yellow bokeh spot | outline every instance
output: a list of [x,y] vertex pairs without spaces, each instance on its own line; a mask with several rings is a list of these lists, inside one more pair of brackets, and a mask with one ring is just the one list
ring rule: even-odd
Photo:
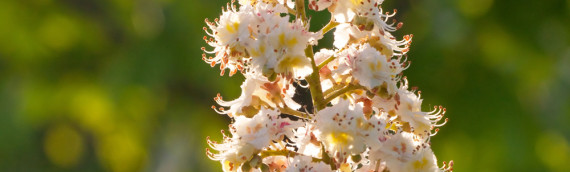
[[112,105],[113,104],[105,92],[94,86],[86,86],[79,89],[72,98],[70,107],[73,115],[78,119],[81,124],[89,129],[99,133],[106,131],[110,129],[111,118],[111,114],[113,110]]
[[55,50],[66,50],[72,46],[78,39],[80,33],[78,33],[79,31],[78,25],[75,21],[70,18],[65,16],[56,15],[47,18],[43,23],[39,26],[38,35],[41,41],[47,46]]
[[53,127],[48,130],[44,139],[44,150],[47,157],[52,163],[59,167],[66,168],[70,168],[76,166],[80,160],[83,152],[83,146],[84,144],[82,139],[80,133],[73,128],[69,126],[65,125],[58,125]]
[[477,40],[483,54],[482,59],[485,64],[494,67],[504,67],[504,63],[505,64],[511,63],[517,59],[516,56],[512,56],[512,54],[519,53],[517,41],[512,34],[507,31],[500,25],[496,23],[491,23],[485,25],[480,31]]
[[331,133],[327,135],[326,139],[328,143],[332,146],[340,145],[341,146],[347,146],[352,143],[354,137],[349,134],[344,132],[331,132]]
[[135,137],[136,133],[129,132],[125,131],[120,131],[106,136],[99,142],[97,151],[99,159],[105,164],[110,171],[117,172],[122,172],[141,171],[147,159],[145,148],[141,145],[141,141]]
[[570,162],[570,148],[568,142],[560,133],[554,131],[550,131],[540,135],[536,143],[535,148],[537,154],[542,163],[546,165],[551,171],[566,171],[567,169],[568,162]]

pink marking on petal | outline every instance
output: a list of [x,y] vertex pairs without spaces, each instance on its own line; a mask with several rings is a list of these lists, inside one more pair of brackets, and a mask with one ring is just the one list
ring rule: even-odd
[[280,127],[281,129],[288,125],[290,125],[290,123],[286,122],[282,122],[280,125]]

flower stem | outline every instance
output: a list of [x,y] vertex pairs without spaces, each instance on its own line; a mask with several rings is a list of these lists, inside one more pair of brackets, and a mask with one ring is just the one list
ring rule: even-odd
[[288,114],[294,116],[305,119],[311,119],[311,117],[307,114],[290,108],[286,106],[282,108],[280,107],[279,109],[281,112],[282,113]]
[[287,8],[289,13],[296,16],[297,14],[297,12],[295,10],[288,7],[285,8]]
[[305,49],[306,54],[311,60],[311,64],[313,69],[313,73],[306,78],[306,79],[309,84],[309,88],[313,102],[313,106],[315,110],[315,112],[323,108],[327,105],[322,102],[324,102],[324,98],[322,90],[322,87],[320,83],[320,78],[319,69],[316,65],[314,59],[312,50],[312,46],[308,46],[306,50]]
[[[332,61],[338,57],[335,57],[334,55],[326,59],[318,65],[319,69],[320,69],[325,66]],[[342,48],[336,52],[343,52],[341,51],[345,50],[345,48]]]
[[327,103],[328,103],[339,96],[340,96],[350,91],[362,88],[361,86],[353,85],[354,84],[349,84],[349,85],[332,93],[326,97],[324,102]]
[[324,59],[326,60],[322,62],[317,66],[319,70],[320,69],[321,69],[336,58],[335,56],[332,56],[326,59]]
[[295,3],[296,15],[297,19],[301,19],[306,25],[307,23],[307,19],[305,9],[305,0],[296,0]]
[[324,35],[331,30],[340,24],[340,23],[333,21],[335,20],[331,18],[331,20],[327,25],[323,27],[321,31],[322,31],[322,35]]
[[343,88],[343,85],[338,84],[334,84],[332,87],[324,91],[324,95],[325,97],[335,91],[339,89]]
[[270,150],[262,151],[260,156],[263,158],[271,156],[282,156],[293,157],[299,153],[295,152],[285,149],[281,149],[283,150]]
[[[309,88],[311,93],[311,97],[313,101],[313,106],[315,112],[325,107],[324,98],[320,82],[320,78],[319,69],[316,64],[314,58],[314,54],[312,45],[308,45],[305,50],[305,55],[310,58],[313,71],[312,74],[307,77],[306,80],[309,84]],[[307,25],[307,19],[305,9],[305,0],[296,0],[295,3],[296,13],[296,17],[302,20]]]

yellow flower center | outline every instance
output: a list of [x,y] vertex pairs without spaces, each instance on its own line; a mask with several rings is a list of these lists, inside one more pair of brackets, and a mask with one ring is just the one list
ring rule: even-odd
[[226,28],[228,31],[228,32],[232,34],[237,32],[238,28],[239,28],[240,24],[239,22],[235,22],[233,23],[229,24],[231,23],[226,24]]
[[258,57],[265,53],[265,45],[260,45],[259,47],[259,51],[258,51],[254,49],[250,50],[251,56],[254,57]]
[[361,5],[362,4],[364,0],[351,0],[352,4],[355,5]]
[[344,132],[331,132],[326,138],[327,142],[332,146],[340,145],[341,146],[348,146],[353,141],[353,137],[349,134]]
[[291,72],[291,70],[296,68],[300,68],[305,65],[306,65],[306,60],[302,58],[305,58],[301,56],[286,56],[280,61],[276,68],[276,71],[281,72]]
[[369,66],[370,70],[374,72],[379,71],[382,69],[382,63],[376,63],[372,62],[368,64],[370,65]]
[[414,169],[419,170],[423,169],[427,164],[428,163],[426,158],[424,156],[421,161],[419,160],[415,161],[413,164]]
[[294,37],[290,39],[287,40],[284,33],[282,33],[278,36],[280,44],[286,46],[286,47],[290,47],[294,46],[298,42],[296,38],[297,37]]

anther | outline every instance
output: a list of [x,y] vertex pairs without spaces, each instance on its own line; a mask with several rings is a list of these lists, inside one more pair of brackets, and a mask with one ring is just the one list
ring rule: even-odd
[[399,22],[396,28],[396,29],[400,29],[403,25],[403,23],[401,22]]

